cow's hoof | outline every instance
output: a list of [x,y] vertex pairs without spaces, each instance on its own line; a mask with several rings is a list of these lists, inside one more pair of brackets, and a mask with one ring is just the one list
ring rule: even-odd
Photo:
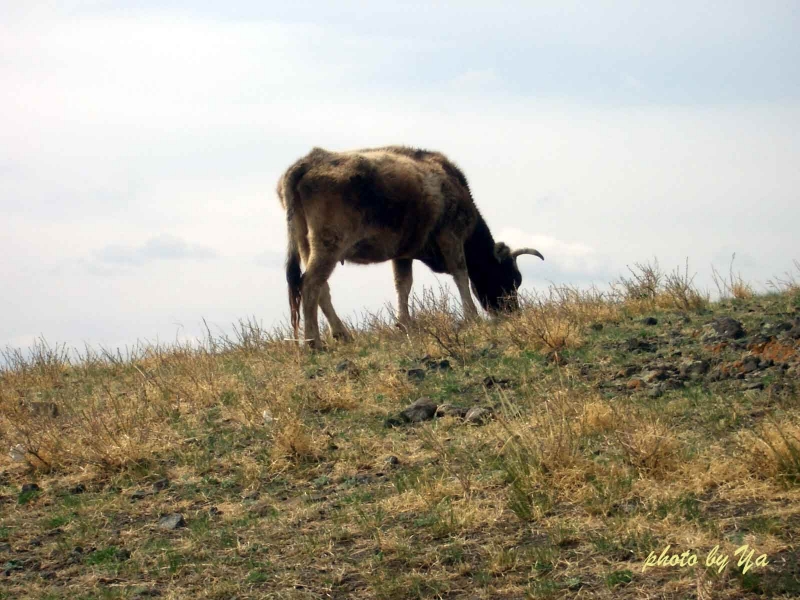
[[333,338],[338,341],[345,342],[349,342],[353,341],[353,337],[349,332],[345,331],[333,332]]
[[316,352],[324,352],[328,350],[327,345],[320,340],[313,340],[313,339],[308,342],[308,347],[311,351]]

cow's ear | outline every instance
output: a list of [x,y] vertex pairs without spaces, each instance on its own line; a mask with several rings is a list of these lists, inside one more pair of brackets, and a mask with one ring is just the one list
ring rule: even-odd
[[510,249],[504,242],[499,242],[495,244],[494,254],[498,261],[501,262],[510,256]]

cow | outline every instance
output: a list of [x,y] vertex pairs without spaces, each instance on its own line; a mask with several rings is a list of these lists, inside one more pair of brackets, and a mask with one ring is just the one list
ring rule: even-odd
[[[516,261],[520,255],[529,254],[544,259],[541,253],[531,247],[512,250],[502,242],[495,243],[490,231],[474,202],[466,179],[461,170],[441,153],[402,146],[336,152],[316,148],[289,167],[279,180],[277,192],[287,218],[288,242],[286,268],[292,328],[297,339],[302,304],[305,340],[314,348],[322,348],[316,309],[320,307],[329,323],[334,339],[349,339],[349,333],[333,309],[328,281],[337,263],[367,264],[392,261],[398,304],[398,324],[407,328],[410,321],[408,303],[412,282],[412,261],[419,260],[435,272],[452,274],[460,296],[465,317],[472,320],[478,313],[470,293],[471,288],[484,310],[492,314],[519,309],[517,292],[522,280]],[[306,272],[301,274],[301,260]]]

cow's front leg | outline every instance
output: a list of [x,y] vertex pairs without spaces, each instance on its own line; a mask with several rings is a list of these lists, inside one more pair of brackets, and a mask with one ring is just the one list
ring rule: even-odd
[[451,235],[445,235],[440,238],[439,243],[442,253],[447,271],[452,274],[462,302],[464,317],[468,320],[475,320],[478,316],[478,312],[471,295],[470,288],[470,282],[468,274],[463,244]]
[[352,337],[334,310],[331,299],[329,282],[326,282],[322,287],[319,299],[319,305],[330,325],[332,334],[335,339],[346,341],[351,341]]

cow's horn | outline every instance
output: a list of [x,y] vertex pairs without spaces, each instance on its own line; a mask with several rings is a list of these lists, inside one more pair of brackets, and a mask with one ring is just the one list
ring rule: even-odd
[[515,260],[521,255],[527,254],[534,255],[538,257],[543,260],[545,260],[543,256],[539,251],[532,248],[521,248],[515,250],[511,252],[511,257]]

